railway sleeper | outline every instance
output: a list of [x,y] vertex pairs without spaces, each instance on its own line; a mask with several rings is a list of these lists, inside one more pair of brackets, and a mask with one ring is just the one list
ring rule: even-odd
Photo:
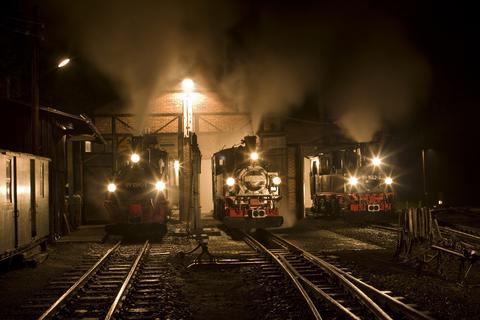
[[139,294],[142,293],[159,292],[163,292],[167,290],[162,286],[152,286],[148,287],[138,288],[135,286],[135,288],[133,292],[131,293],[135,293]]
[[143,299],[147,299],[154,300],[159,298],[159,297],[158,293],[154,294],[143,294],[145,295],[133,293],[131,296],[131,299],[136,300],[136,299],[140,300]]
[[103,295],[87,296],[80,296],[76,298],[75,304],[79,303],[78,302],[82,303],[87,302],[89,303],[94,302],[102,302],[111,300],[114,296],[114,294],[105,295],[107,294]]

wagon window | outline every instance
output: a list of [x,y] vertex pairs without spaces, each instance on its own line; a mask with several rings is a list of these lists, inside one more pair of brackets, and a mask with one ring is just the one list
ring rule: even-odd
[[40,170],[41,179],[40,186],[40,194],[43,199],[45,196],[45,172],[44,163],[41,163]]
[[8,159],[7,161],[6,159],[6,198],[7,202],[12,203],[12,181],[11,177],[12,171],[12,159]]

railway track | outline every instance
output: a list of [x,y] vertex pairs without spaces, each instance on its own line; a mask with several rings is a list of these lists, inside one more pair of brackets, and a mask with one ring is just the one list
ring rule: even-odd
[[[449,225],[445,226],[439,226],[440,232],[444,235],[454,235],[461,238],[475,243],[480,244],[480,233],[476,229],[463,226],[459,225]],[[390,231],[397,233],[401,231],[400,227],[396,226],[372,225],[370,227],[383,230]]]
[[41,320],[48,319],[131,319],[162,318],[167,316],[166,311],[162,309],[161,302],[167,294],[162,276],[170,271],[164,262],[166,257],[172,250],[171,246],[162,244],[152,245],[147,241],[141,245],[122,245],[118,242],[103,255],[89,257],[75,270],[59,277],[53,281],[36,297],[28,304],[22,307],[21,317]]
[[254,235],[244,234],[244,241],[257,251],[269,257],[276,265],[292,282],[304,300],[314,319],[335,319],[339,317],[349,319],[431,319],[428,315],[417,310],[413,306],[403,303],[398,299],[390,296],[388,292],[379,290],[354,277],[346,271],[320,258],[265,230],[260,230]]

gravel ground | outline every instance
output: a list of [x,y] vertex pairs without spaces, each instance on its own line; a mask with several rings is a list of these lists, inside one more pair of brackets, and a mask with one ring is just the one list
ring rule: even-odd
[[[421,271],[411,264],[401,264],[393,260],[397,238],[396,233],[368,226],[372,223],[375,224],[396,222],[396,217],[391,217],[358,216],[354,217],[307,219],[301,221],[292,229],[280,229],[275,232],[309,251],[332,254],[338,257],[341,264],[348,267],[353,273],[379,289],[392,291],[395,296],[404,296],[409,303],[415,303],[419,309],[430,311],[432,316],[438,319],[480,319],[480,288],[465,288],[457,285],[455,279],[457,263],[450,263],[448,269],[452,274],[446,279],[436,274],[433,269],[429,269]],[[475,266],[472,272],[478,272],[479,267]],[[336,235],[338,241],[331,240]]]
[[[285,279],[276,279],[263,276],[260,267],[255,266],[241,267],[203,267],[183,272],[182,276],[184,283],[184,293],[190,303],[194,319],[281,319],[303,319],[308,320],[310,316],[303,302],[299,299],[298,294]],[[243,241],[233,240],[224,232],[217,229],[220,225],[215,220],[207,220],[202,224],[208,228],[213,228],[217,231],[214,235],[210,235],[208,242],[209,252],[218,259],[236,258],[252,251]],[[190,263],[198,255],[195,253],[185,258],[184,265]]]
[[[185,269],[199,254],[201,250],[185,255],[179,255],[178,251],[187,252],[196,247],[196,242],[179,234],[167,237],[163,241],[175,245],[175,249],[166,260],[170,271],[162,275],[166,289],[164,296],[158,300],[164,311],[164,319],[310,319],[302,302],[286,280],[272,279],[263,276],[258,266]],[[0,319],[14,319],[19,310],[34,294],[39,292],[52,280],[79,264],[83,254],[92,251],[105,251],[113,244],[74,243],[60,243],[49,246],[49,255],[47,260],[35,267],[21,267],[0,274]],[[244,242],[232,240],[228,235],[215,229],[209,239],[209,249],[216,258],[235,258],[239,255],[253,252]],[[218,223],[208,220],[206,226],[216,227]],[[172,228],[182,228],[182,224],[175,224]]]
[[[473,288],[469,289],[458,287],[453,279],[445,280],[430,270],[419,272],[414,266],[399,264],[392,259],[396,243],[395,233],[369,226],[372,222],[377,224],[396,222],[395,217],[356,216],[344,218],[324,218],[318,219],[308,218],[300,222],[293,228],[275,230],[278,234],[310,251],[336,256],[342,265],[348,266],[354,274],[380,289],[390,290],[397,296],[405,296],[408,302],[416,303],[420,309],[429,310],[436,319],[479,319],[480,309],[480,290]],[[186,268],[198,255],[200,251],[181,257],[173,253],[167,260],[171,267],[171,272],[164,275],[170,291],[166,296],[172,310],[168,314],[169,319],[307,319],[309,315],[296,293],[285,280],[265,277],[258,266],[200,268],[187,270]],[[70,269],[80,262],[82,256],[77,253],[109,248],[112,244],[76,243],[61,243],[49,247],[49,257],[45,262],[34,268],[26,267],[0,273],[0,319],[10,319],[13,311],[23,304],[33,293],[38,291],[57,276]],[[212,228],[209,239],[209,251],[218,258],[234,258],[252,251],[243,241],[232,240],[224,233],[218,231],[216,222],[208,220],[203,225]],[[175,244],[177,249],[186,252],[195,247],[196,242],[178,235],[168,238],[169,243]]]
[[77,253],[87,253],[91,250],[100,250],[111,246],[91,243],[59,243],[48,246],[48,258],[42,263],[34,267],[17,266],[8,271],[4,270],[0,274],[0,286],[3,290],[0,290],[0,319],[12,319],[14,314],[34,293],[39,291],[51,281],[63,273],[69,270],[81,261],[82,255]]

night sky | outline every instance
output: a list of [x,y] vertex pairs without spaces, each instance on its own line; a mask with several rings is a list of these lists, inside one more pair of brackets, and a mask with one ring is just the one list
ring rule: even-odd
[[[437,188],[452,195],[456,204],[480,204],[477,192],[480,179],[477,151],[479,133],[477,116],[479,103],[479,23],[473,3],[419,1],[249,1],[164,1],[73,1],[39,1],[40,19],[45,26],[41,43],[41,76],[42,102],[70,112],[90,112],[109,104],[119,104],[135,110],[157,92],[170,89],[183,77],[188,76],[219,92],[225,100],[243,110],[255,110],[263,114],[278,113],[311,120],[322,120],[325,114],[342,128],[347,136],[359,141],[367,140],[380,130],[392,131],[406,150],[433,149],[438,158],[434,174]],[[3,1],[1,29],[2,45],[0,73],[7,74],[20,65],[24,70],[28,49],[22,35],[12,33],[11,18],[31,19],[31,2]],[[63,56],[73,57],[72,62],[65,70],[54,70],[55,63]]]

